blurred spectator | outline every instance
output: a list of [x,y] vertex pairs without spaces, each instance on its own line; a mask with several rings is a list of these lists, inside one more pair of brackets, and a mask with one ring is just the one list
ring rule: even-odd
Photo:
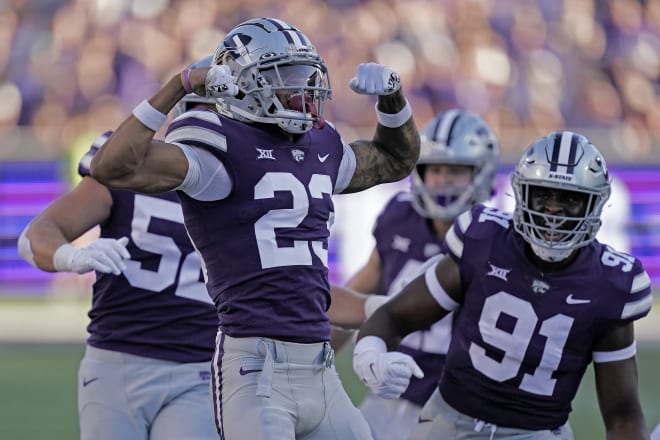
[[30,126],[39,140],[54,147],[59,154],[86,134],[117,123],[118,115],[126,113],[180,67],[213,51],[218,40],[231,23],[256,16],[275,16],[295,23],[314,40],[332,72],[333,93],[342,106],[328,105],[325,115],[349,136],[373,124],[373,112],[364,101],[355,98],[346,86],[356,64],[367,59],[391,65],[404,76],[417,120],[427,120],[441,110],[456,106],[480,113],[503,139],[503,158],[517,157],[527,142],[551,130],[597,128],[605,131],[617,155],[609,161],[639,161],[659,156],[660,140],[660,0],[406,0],[291,0],[287,2],[190,0],[3,0],[0,6],[0,134]]

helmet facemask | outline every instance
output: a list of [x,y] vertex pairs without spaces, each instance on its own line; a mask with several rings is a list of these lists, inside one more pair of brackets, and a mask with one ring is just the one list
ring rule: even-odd
[[[483,187],[481,180],[485,179],[486,175],[472,167],[470,182],[464,185],[459,185],[448,183],[437,185],[431,185],[423,180],[427,165],[417,165],[413,173],[413,191],[415,195],[413,205],[419,214],[423,216],[449,222],[453,221],[456,217],[479,201],[483,201],[491,195],[489,191],[487,196],[478,189]],[[459,165],[457,164],[443,164],[447,165]]]

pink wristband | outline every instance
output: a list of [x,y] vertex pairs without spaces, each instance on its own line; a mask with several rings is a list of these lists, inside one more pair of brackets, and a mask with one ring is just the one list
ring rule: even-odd
[[191,87],[189,75],[191,69],[187,69],[183,70],[181,74],[181,80],[183,87],[187,94],[189,94],[193,93],[192,87]]

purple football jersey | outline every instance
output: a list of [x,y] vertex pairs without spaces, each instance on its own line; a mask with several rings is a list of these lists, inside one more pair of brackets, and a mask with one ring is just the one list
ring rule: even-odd
[[[190,242],[183,223],[183,215],[176,193],[170,192],[157,195],[143,195],[128,191],[110,189],[113,203],[109,219],[100,226],[100,236],[106,238],[130,237],[127,247],[132,259],[126,261],[127,269],[119,276],[97,272],[93,290],[92,308],[89,313],[90,320],[88,344],[98,348],[129,353],[142,356],[179,362],[200,362],[212,360],[218,323],[214,307],[204,285],[200,258]],[[78,171],[81,176],[88,176],[92,157],[110,136],[109,131],[96,140],[89,151],[80,161]]]
[[241,123],[207,110],[198,110],[186,114],[172,123],[166,137],[166,142],[183,144],[206,149],[222,161],[232,179],[232,191],[225,199],[214,201],[198,201],[180,192],[186,226],[207,270],[209,291],[217,307],[221,330],[229,336],[238,337],[260,336],[300,343],[329,340],[330,329],[326,312],[330,300],[327,261],[329,229],[334,213],[332,198],[345,146],[335,129],[329,123],[322,129],[315,128],[290,142],[277,127]]
[[[412,205],[412,193],[402,191],[391,198],[377,219],[373,232],[381,263],[383,280],[383,291],[390,295],[397,293],[405,284],[418,275],[425,261],[441,252],[442,241],[437,236],[430,220],[419,215]],[[441,374],[451,330],[451,316],[436,324],[428,331],[418,331],[405,337],[397,350],[413,357],[425,374],[423,379],[412,377],[409,386],[401,397],[422,406],[436,389]]]
[[595,241],[580,249],[578,256],[569,266],[558,272],[542,273],[525,257],[525,240],[514,230],[511,214],[479,205],[458,217],[445,238],[449,253],[459,265],[465,295],[464,302],[455,313],[453,335],[439,387],[443,398],[456,409],[473,417],[498,425],[534,430],[553,429],[565,424],[571,410],[571,404],[587,366],[592,360],[593,347],[597,341],[617,327],[645,316],[652,305],[650,279],[638,259]]

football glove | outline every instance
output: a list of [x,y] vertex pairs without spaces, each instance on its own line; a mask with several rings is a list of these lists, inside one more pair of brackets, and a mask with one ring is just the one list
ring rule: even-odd
[[389,67],[381,64],[373,63],[366,63],[358,66],[355,76],[350,80],[349,85],[354,92],[359,94],[374,95],[389,95],[394,93],[400,89],[401,85],[400,75]]
[[353,368],[355,372],[372,391],[379,396],[388,399],[397,399],[407,388],[412,376],[423,379],[424,373],[411,356],[398,352],[387,352],[385,342],[376,336],[366,336],[358,341],[354,349],[353,360]]
[[205,81],[205,86],[207,93],[207,97],[219,98],[236,96],[239,92],[239,88],[235,83],[235,78],[231,73],[231,69],[225,65],[213,65],[206,74]]
[[53,257],[53,263],[55,270],[60,271],[75,272],[81,274],[94,270],[104,273],[111,273],[118,276],[126,267],[123,259],[130,259],[130,255],[126,247],[129,240],[126,236],[119,239],[100,238],[94,241],[84,248],[77,248],[69,243],[65,243],[56,250]]

